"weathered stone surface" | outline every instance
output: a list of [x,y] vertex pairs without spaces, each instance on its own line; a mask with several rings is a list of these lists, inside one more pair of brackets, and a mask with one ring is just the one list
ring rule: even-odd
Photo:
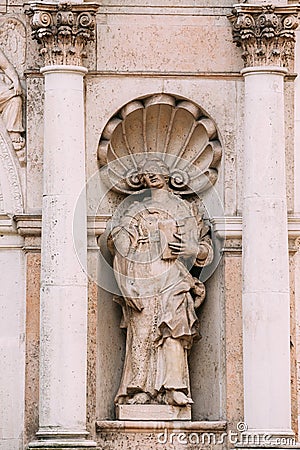
[[118,447],[127,449],[144,447],[148,449],[157,449],[159,448],[181,450],[185,448],[192,450],[199,447],[206,449],[211,448],[215,448],[219,449],[226,448],[226,422],[222,421],[196,421],[192,422],[188,421],[142,421],[138,422],[132,421],[122,421],[97,421],[96,425],[97,433],[97,440],[99,447],[112,450],[114,441]]
[[[226,415],[228,422],[228,427],[234,431],[236,430],[236,424],[243,421],[243,351],[242,306],[242,297],[241,293],[242,289],[242,264],[241,253],[236,253],[235,257],[230,251],[224,258],[225,297],[225,319],[226,329],[225,333],[226,345],[226,384],[227,388],[226,401]],[[231,288],[235,285],[235,289]],[[235,339],[231,338],[235,335]]]
[[[113,71],[143,73],[167,73],[228,72],[238,72],[241,67],[241,59],[237,51],[231,43],[232,39],[230,25],[226,16],[189,16],[184,14],[176,15],[159,15],[149,16],[117,14],[110,14],[104,17],[97,25],[98,40],[97,53],[97,70],[107,72]],[[139,45],[135,45],[138,40]],[[205,57],[209,54],[210,58]]]
[[166,405],[117,405],[116,410],[116,418],[119,420],[154,420],[158,421],[175,420],[191,420],[191,406],[182,407]]
[[39,401],[39,365],[40,321],[40,253],[27,253],[26,300],[26,363],[25,386],[25,415],[24,419],[25,431],[24,441],[26,444],[32,440],[38,430],[38,419],[39,413],[38,409]]
[[27,202],[26,207],[27,211],[32,214],[41,213],[42,209],[42,198],[43,190],[42,180],[43,158],[43,139],[44,125],[43,121],[44,113],[44,78],[38,75],[28,75],[26,82],[27,88],[26,96],[27,100],[26,134],[27,140],[27,168],[26,166],[27,179],[32,181],[27,185],[26,194],[27,192],[26,198]]
[[[119,328],[120,311],[110,294],[100,289],[98,277],[103,271],[102,261],[97,267],[96,237],[91,235],[92,228],[98,234],[103,232],[110,216],[124,199],[124,195],[106,191],[100,182],[97,152],[100,138],[106,124],[127,103],[162,93],[194,103],[215,123],[224,150],[212,196],[205,192],[202,199],[209,208],[219,232],[228,225],[226,240],[221,248],[225,258],[212,277],[206,282],[207,298],[201,309],[200,320],[202,339],[194,344],[189,356],[192,399],[192,426],[197,419],[227,419],[229,431],[235,432],[237,423],[244,420],[242,317],[242,218],[245,175],[243,164],[245,149],[244,124],[246,119],[244,81],[239,72],[243,64],[242,51],[234,45],[227,16],[231,14],[232,0],[195,1],[191,0],[107,0],[99,8],[96,17],[96,41],[86,44],[87,57],[81,61],[90,71],[85,80],[86,164],[88,214],[97,216],[94,225],[90,225],[88,274],[91,278],[88,293],[88,308],[87,355],[81,359],[87,361],[87,429],[100,450],[154,448],[178,449],[213,448],[219,450],[232,447],[228,442],[220,445],[181,443],[177,432],[172,442],[157,445],[158,434],[165,428],[141,432],[143,421],[138,421],[134,430],[120,420],[115,421],[114,400],[120,382],[125,353],[125,335]],[[39,304],[39,258],[41,218],[43,192],[42,179],[44,144],[44,80],[39,70],[45,62],[39,52],[40,44],[31,38],[30,16],[25,15],[22,0],[0,1],[0,48],[19,76],[23,94],[23,125],[26,129],[27,168],[20,166],[5,127],[0,127],[0,212],[10,212],[11,218],[0,219],[0,261],[3,277],[0,291],[3,319],[0,326],[2,361],[0,380],[0,450],[20,450],[32,439],[38,428]],[[299,235],[300,189],[298,143],[300,134],[299,79],[294,80],[291,64],[284,85],[284,96],[286,193],[289,218],[290,250],[295,251],[295,239]],[[296,431],[299,406],[300,340],[299,285],[300,251],[290,256],[291,346],[291,391],[292,429]],[[268,0],[253,0],[238,5],[239,10],[267,11]],[[277,54],[268,59],[259,50],[252,60],[284,63],[290,55]],[[295,3],[291,0],[278,0],[273,2],[275,13],[286,17],[287,5]],[[275,269],[269,278],[263,270],[257,280],[278,287],[278,274]],[[294,30],[292,22],[285,24],[297,35],[294,72],[299,73],[299,45],[300,31]],[[265,159],[261,150],[257,173],[257,180],[273,158]],[[96,419],[110,419],[114,424],[95,432]],[[26,251],[27,286],[20,289],[20,281],[26,272],[22,262]],[[25,289],[27,298],[26,327],[23,318]],[[252,135],[254,139],[263,133],[261,123]],[[64,165],[66,178],[72,174],[68,160]],[[59,260],[68,268],[72,261],[66,257]],[[64,249],[64,239],[58,239],[57,245]],[[216,433],[219,439],[223,430],[205,430]],[[192,432],[200,433],[199,429],[188,429],[188,438]],[[15,226],[22,237],[11,232]],[[11,225],[9,233],[5,224],[8,220]],[[273,224],[267,233],[272,233],[276,228]],[[64,217],[64,208],[60,208],[59,215]],[[187,428],[181,426],[179,431],[187,432]],[[82,357],[76,348],[75,357]],[[58,287],[56,297],[62,298]],[[26,371],[24,370],[26,341]],[[174,429],[168,428],[168,438]],[[64,269],[56,276],[64,276]],[[60,258],[53,253],[55,262]],[[276,210],[272,222],[276,223]],[[279,244],[275,238],[274,249]],[[267,229],[265,220],[262,229]]]

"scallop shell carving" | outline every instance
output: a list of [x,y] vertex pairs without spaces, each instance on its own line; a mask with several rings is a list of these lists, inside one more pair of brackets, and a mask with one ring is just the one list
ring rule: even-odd
[[167,94],[158,94],[139,100],[133,101],[124,106],[107,124],[102,134],[99,145],[98,154],[99,165],[102,169],[101,174],[112,189],[118,192],[129,194],[143,189],[139,177],[139,170],[141,166],[149,157],[161,158],[170,170],[170,186],[174,191],[184,195],[203,192],[216,182],[218,174],[218,168],[222,154],[222,149],[215,124],[212,119],[208,118],[200,108],[190,101],[183,100]]

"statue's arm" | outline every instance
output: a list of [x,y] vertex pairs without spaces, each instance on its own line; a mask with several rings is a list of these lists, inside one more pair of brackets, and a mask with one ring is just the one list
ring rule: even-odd
[[108,243],[108,247],[111,253],[115,255],[116,251],[120,254],[125,257],[127,256],[131,248],[135,247],[137,243],[138,236],[137,229],[133,223],[129,224],[125,221],[112,229],[108,236],[107,243]]
[[214,254],[213,248],[212,241],[210,237],[210,227],[204,222],[203,215],[200,215],[198,209],[194,210],[194,214],[198,224],[199,235],[198,240],[199,247],[195,263],[194,265],[198,267],[203,267],[210,264],[213,260]]
[[130,237],[126,230],[127,229],[125,229],[121,227],[116,227],[116,228],[112,230],[108,237],[107,244],[108,242],[108,247],[111,253],[115,255],[116,251],[124,256],[127,256],[130,246]]
[[9,79],[11,80],[12,84],[11,88],[13,88],[16,96],[22,94],[22,90],[18,75],[14,67],[8,60],[2,51],[0,51],[0,68]]

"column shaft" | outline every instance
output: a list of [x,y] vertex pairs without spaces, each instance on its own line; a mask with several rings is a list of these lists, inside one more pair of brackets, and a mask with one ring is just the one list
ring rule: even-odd
[[81,195],[80,215],[77,212],[76,231],[82,237],[75,247],[73,240],[73,223],[74,211],[79,197],[85,189],[85,154],[83,77],[87,70],[82,67],[64,66],[52,66],[41,69],[45,77],[44,154],[44,185],[42,231],[41,305],[40,398],[40,428],[38,436],[78,436],[86,434],[86,373],[87,319],[86,231],[86,208],[85,195]]
[[300,215],[300,80],[299,76],[300,72],[300,30],[296,32],[297,39],[296,43],[295,56],[295,71],[298,75],[294,82],[295,92],[295,129],[294,152],[294,210],[295,214]]
[[244,69],[245,85],[245,129],[244,174],[243,240],[243,313],[245,420],[249,429],[284,434],[291,432],[290,358],[289,341],[290,332],[288,239],[287,224],[285,161],[284,106],[284,75],[287,71],[279,67],[262,66]]
[[[295,106],[295,119],[294,123],[295,127],[294,152],[294,214],[298,217],[298,221],[300,221],[300,81],[299,77],[300,71],[300,32],[299,29],[296,33],[295,62],[295,71],[298,75],[294,82],[295,92],[294,102]],[[298,248],[294,258],[295,262],[295,297],[296,319],[296,350],[298,378],[299,377],[300,365],[300,235],[296,241]],[[300,399],[298,395],[298,428],[299,430],[300,418]]]

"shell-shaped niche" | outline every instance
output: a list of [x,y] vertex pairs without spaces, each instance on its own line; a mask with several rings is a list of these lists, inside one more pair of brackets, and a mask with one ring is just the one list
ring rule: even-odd
[[202,110],[192,102],[184,100],[165,94],[157,94],[127,104],[107,123],[100,140],[98,151],[99,166],[103,168],[101,172],[103,178],[108,183],[110,188],[121,193],[130,193],[138,191],[142,188],[139,175],[141,165],[149,158],[160,158],[168,166],[170,174],[170,187],[176,192],[183,194],[199,193],[207,189],[217,181],[218,169],[222,154],[222,148],[219,140],[216,126],[212,119],[208,118]]

